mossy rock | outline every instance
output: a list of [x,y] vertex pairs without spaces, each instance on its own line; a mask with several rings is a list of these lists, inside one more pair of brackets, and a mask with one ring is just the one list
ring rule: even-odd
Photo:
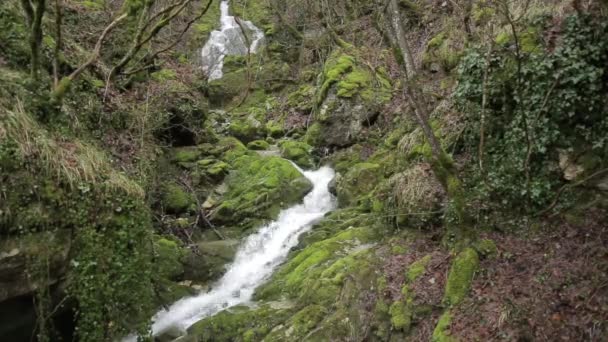
[[245,67],[231,72],[225,72],[222,78],[209,82],[208,87],[208,95],[210,104],[216,106],[226,106],[236,97],[246,92],[248,83],[247,78],[248,73]]
[[281,123],[273,121],[268,121],[266,125],[266,130],[269,137],[274,138],[280,138],[284,136],[285,135],[285,131],[283,125]]
[[280,152],[282,157],[292,161],[302,168],[312,168],[314,165],[314,161],[311,155],[313,149],[310,145],[301,142],[290,140],[279,141]]
[[433,332],[431,342],[458,342],[458,340],[450,335],[450,330],[449,330],[451,323],[452,317],[451,313],[448,309],[447,311],[443,313],[440,317],[436,326]]
[[264,339],[268,341],[282,341],[286,340],[297,341],[302,341],[310,331],[314,329],[320,321],[324,318],[327,313],[327,309],[325,307],[318,305],[309,305],[298,312],[288,319],[283,325],[276,328]]
[[229,172],[231,167],[228,163],[221,161],[217,161],[205,167],[204,168],[204,174],[212,180],[217,181],[223,179]]
[[236,119],[231,122],[228,128],[229,133],[245,143],[250,142],[262,138],[266,135],[266,127],[259,121],[251,115],[250,115],[245,118],[240,119]]
[[252,141],[247,144],[247,148],[251,150],[267,150],[270,148],[270,144],[264,140],[254,140],[256,141]]
[[451,36],[444,32],[440,32],[431,39],[429,41],[422,58],[422,64],[424,68],[430,69],[433,71],[437,71],[432,67],[434,63],[438,64],[446,71],[450,71],[458,65],[462,53],[458,47],[459,40]]
[[167,213],[174,214],[179,214],[187,212],[191,206],[195,204],[195,201],[193,197],[190,193],[186,192],[184,188],[179,185],[175,183],[170,183],[164,186],[163,191],[161,198],[162,205]]
[[473,248],[477,251],[480,256],[484,258],[490,258],[495,257],[498,253],[498,249],[494,241],[490,239],[482,239],[478,241],[477,241],[473,244]]
[[423,275],[426,270],[426,266],[427,266],[431,259],[431,255],[428,255],[416,261],[409,266],[406,276],[409,282],[413,282],[414,281],[422,275]]
[[214,281],[220,278],[226,272],[226,265],[233,261],[235,255],[239,244],[239,240],[229,239],[231,240],[207,241],[196,243],[196,252],[189,253],[184,259],[184,278],[190,280],[202,282]]
[[392,98],[392,85],[384,69],[372,70],[354,54],[347,54],[339,49],[331,54],[325,64],[322,76],[323,84],[317,89],[314,108],[320,108],[314,118],[316,123],[320,123],[320,140],[314,144],[330,146],[347,146],[351,145],[360,138],[360,134],[366,126],[373,124],[383,104],[387,103]]
[[479,258],[477,252],[472,248],[468,248],[458,254],[454,260],[448,275],[443,302],[452,306],[459,304],[465,297],[470,288],[474,275],[479,265]]
[[201,158],[202,154],[201,150],[196,147],[185,147],[181,148],[176,148],[173,153],[172,160],[178,164],[185,163],[190,163],[195,162]]
[[177,242],[166,238],[159,238],[154,243],[155,261],[154,266],[156,270],[155,272],[159,277],[169,279],[174,279],[184,273],[184,270],[182,262],[186,254],[185,250],[179,246]]
[[371,227],[349,228],[327,239],[312,244],[303,249],[281,268],[272,278],[270,282],[260,287],[256,292],[256,299],[280,299],[283,294],[291,298],[296,298],[307,303],[326,304],[333,302],[338,294],[347,274],[363,273],[372,269],[370,260],[373,256],[369,253],[369,249],[356,250],[357,247],[375,240],[377,236],[375,231]]
[[307,179],[287,160],[274,156],[264,157],[255,153],[251,155],[242,155],[234,159],[231,163],[234,171],[225,179],[228,190],[223,196],[218,207],[214,210],[212,217],[215,222],[223,224],[237,224],[246,225],[246,221],[258,219],[274,219],[278,214],[280,210],[300,201],[307,192],[311,190],[313,184]]
[[187,341],[195,341],[206,342],[211,341],[226,342],[239,341],[254,342],[261,341],[273,328],[286,320],[289,314],[289,310],[275,309],[268,305],[264,305],[256,309],[251,309],[245,306],[237,306],[221,312],[213,316],[200,321],[188,328]]
[[376,186],[381,177],[380,172],[380,165],[372,163],[360,163],[354,165],[344,176],[340,178],[337,184],[338,199],[340,206],[346,206],[356,204],[360,198],[370,193]]

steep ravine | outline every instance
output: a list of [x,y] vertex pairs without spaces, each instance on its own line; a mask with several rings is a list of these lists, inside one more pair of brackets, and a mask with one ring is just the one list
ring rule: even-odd
[[300,171],[314,184],[311,192],[305,196],[302,203],[281,211],[277,219],[263,227],[245,239],[238,250],[234,262],[227,267],[226,274],[208,291],[195,296],[182,299],[172,305],[169,309],[158,312],[153,319],[154,323],[152,327],[154,336],[172,330],[183,331],[200,319],[211,316],[224,309],[250,301],[254,291],[263,281],[267,280],[276,266],[283,262],[291,248],[297,244],[299,236],[308,230],[328,212],[335,208],[336,203],[329,191],[328,184],[334,176],[334,171],[328,167],[322,167],[315,171]]

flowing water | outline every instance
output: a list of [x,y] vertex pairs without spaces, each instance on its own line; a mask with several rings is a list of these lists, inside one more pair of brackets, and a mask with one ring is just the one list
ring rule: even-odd
[[234,261],[228,268],[226,273],[209,292],[203,293],[193,297],[185,298],[173,304],[169,309],[158,312],[153,319],[153,334],[158,335],[170,329],[178,329],[184,331],[190,326],[203,318],[213,315],[226,308],[251,301],[254,290],[271,275],[276,266],[283,262],[291,248],[297,244],[299,235],[310,229],[312,225],[335,207],[335,200],[329,192],[328,184],[334,176],[334,171],[328,167],[323,167],[315,171],[301,171],[313,184],[313,190],[305,196],[303,203],[281,211],[277,220],[261,228],[257,232],[246,239],[239,248]]
[[226,0],[221,2],[220,6],[221,14],[220,22],[221,26],[219,30],[212,31],[208,41],[201,50],[203,70],[208,76],[209,81],[222,78],[223,76],[223,65],[224,57],[228,55],[245,55],[256,52],[264,37],[264,33],[250,21],[240,20],[241,25],[240,27],[234,16],[229,16],[229,1]]

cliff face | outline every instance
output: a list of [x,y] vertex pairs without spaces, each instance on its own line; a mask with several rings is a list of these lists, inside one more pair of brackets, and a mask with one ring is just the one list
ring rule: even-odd
[[[74,333],[83,341],[112,340],[136,331],[145,335],[154,311],[214,284],[232,260],[239,242],[304,197],[312,185],[285,157],[306,170],[329,164],[337,173],[330,185],[339,206],[302,236],[284,264],[254,293],[255,305],[234,307],[194,324],[183,339],[195,341],[510,340],[599,340],[608,332],[604,222],[607,202],[608,49],[605,5],[547,1],[485,2],[389,1],[388,5],[365,1],[342,0],[331,2],[229,1],[236,25],[249,21],[264,33],[264,44],[257,50],[224,57],[221,77],[210,80],[201,67],[201,50],[220,23],[220,2],[125,1],[121,2],[67,0],[45,5],[39,50],[40,71],[31,74],[33,27],[23,6],[12,2],[0,4],[0,335],[19,340],[34,334],[41,340],[69,339]],[[123,15],[103,42],[99,57],[72,80],[70,76],[89,59],[102,31]],[[139,28],[152,35],[120,69],[116,68],[131,51]],[[154,32],[153,27],[169,17],[154,14],[173,4],[186,8]],[[238,37],[248,42],[256,33],[248,25]],[[177,336],[171,331],[158,338],[170,340]],[[148,32],[140,22],[151,18]],[[61,36],[54,28],[61,21]]]

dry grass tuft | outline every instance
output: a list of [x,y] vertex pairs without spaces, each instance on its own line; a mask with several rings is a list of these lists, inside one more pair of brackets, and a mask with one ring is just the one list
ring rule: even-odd
[[411,212],[430,211],[436,209],[437,204],[439,199],[443,193],[442,187],[437,180],[428,164],[423,163],[414,165],[406,170],[391,177],[389,183],[392,190],[392,199],[396,207],[405,210],[405,212]]
[[51,135],[38,124],[30,115],[26,113],[21,104],[17,103],[14,111],[0,105],[0,137],[3,139],[10,138],[17,144],[17,153],[30,165],[66,183],[70,186],[74,186],[80,183],[104,184],[111,189],[123,190],[129,194],[140,197],[144,197],[144,191],[139,185],[121,173],[113,169],[105,154],[91,145],[77,140],[66,140],[59,136]]

